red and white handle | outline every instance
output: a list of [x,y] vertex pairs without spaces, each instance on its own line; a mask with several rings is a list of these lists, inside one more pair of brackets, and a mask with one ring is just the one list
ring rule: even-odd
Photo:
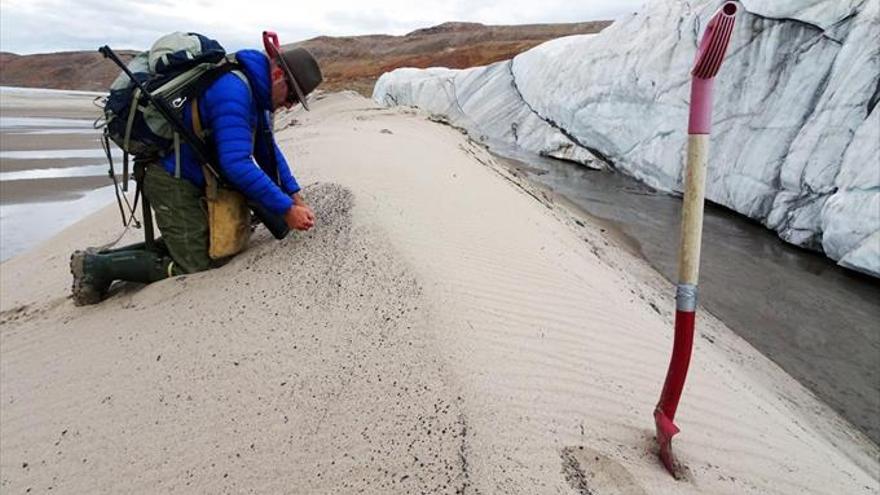
[[280,50],[280,45],[278,36],[275,32],[269,31],[263,31],[262,35],[264,47],[266,53],[269,57],[273,59],[279,54]]
[[673,423],[686,378],[692,353],[697,302],[699,270],[706,178],[712,110],[712,92],[714,80],[724,58],[731,36],[738,7],[736,2],[728,1],[712,17],[700,42],[692,71],[692,78],[689,123],[689,133],[682,213],[680,247],[678,261],[679,265],[673,350],[660,398],[654,412],[656,431],[660,457],[667,470],[675,476],[677,469],[671,448],[671,438],[681,430]]

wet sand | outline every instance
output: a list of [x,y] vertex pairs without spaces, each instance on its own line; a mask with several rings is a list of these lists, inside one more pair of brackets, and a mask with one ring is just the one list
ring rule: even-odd
[[[63,202],[81,198],[85,193],[108,185],[110,179],[105,175],[103,176],[60,178],[56,179],[20,180],[4,181],[0,182],[0,204],[4,205],[32,203],[55,202]],[[62,203],[58,208],[64,208]]]
[[7,151],[22,151],[46,149],[100,149],[99,132],[95,130],[87,130],[80,134],[61,133],[55,134],[34,134],[18,133],[9,129],[0,135],[0,149]]
[[94,104],[94,99],[104,95],[100,93],[77,91],[51,90],[28,88],[0,87],[0,107],[2,107],[2,117],[50,118],[55,119],[69,119],[93,121],[101,115],[100,109]]

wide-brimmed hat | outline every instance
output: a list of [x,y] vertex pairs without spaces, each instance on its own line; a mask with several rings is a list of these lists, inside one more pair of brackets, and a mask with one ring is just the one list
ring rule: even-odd
[[277,58],[278,63],[284,71],[288,82],[292,88],[298,100],[306,110],[309,110],[306,98],[322,81],[323,77],[318,63],[309,51],[304,48],[298,47],[280,52]]

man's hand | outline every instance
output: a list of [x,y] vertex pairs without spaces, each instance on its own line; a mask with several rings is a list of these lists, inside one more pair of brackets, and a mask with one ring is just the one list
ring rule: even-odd
[[294,205],[285,212],[285,220],[289,228],[303,231],[308,230],[314,226],[315,220],[314,214],[308,206],[300,205]]

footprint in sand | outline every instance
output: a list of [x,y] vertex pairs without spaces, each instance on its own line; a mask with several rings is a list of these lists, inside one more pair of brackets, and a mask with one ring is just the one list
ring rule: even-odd
[[594,450],[580,446],[564,448],[561,454],[563,466],[562,470],[566,479],[579,495],[647,495],[646,491],[638,484],[633,476],[618,462]]

